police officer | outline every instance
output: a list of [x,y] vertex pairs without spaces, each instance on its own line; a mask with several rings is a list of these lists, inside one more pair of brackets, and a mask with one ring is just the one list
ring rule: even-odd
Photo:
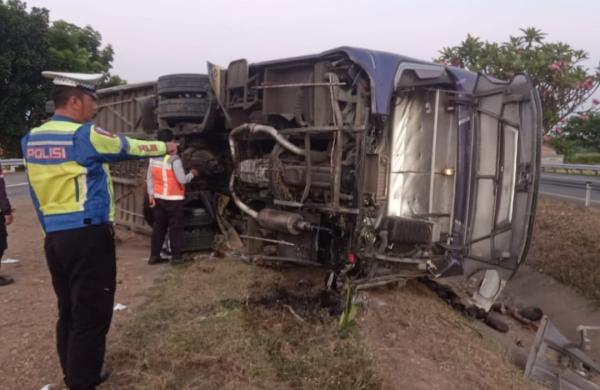
[[177,144],[154,141],[142,141],[110,133],[94,125],[91,120],[97,108],[95,86],[103,75],[94,75],[52,72],[43,72],[44,76],[53,80],[55,113],[49,120],[39,127],[31,130],[22,140],[22,150],[25,158],[32,199],[45,235],[45,252],[54,290],[58,299],[57,348],[65,383],[71,389],[93,389],[109,376],[103,368],[106,335],[111,323],[116,283],[116,259],[113,227],[114,205],[112,184],[108,163],[135,158],[160,156],[177,149]]
[[[184,241],[184,211],[185,185],[198,175],[197,169],[192,169],[186,175],[180,158],[174,151],[163,158],[150,158],[147,176],[147,187],[150,208],[154,208],[154,219],[151,243],[151,253],[148,261],[150,265],[166,261],[159,256],[168,228],[171,250],[171,265],[182,263],[182,252]],[[173,141],[174,137],[171,130],[165,129],[158,132],[158,140],[165,142]]]
[[[6,193],[6,190],[3,172],[0,165],[0,260],[7,248],[7,233],[6,226],[10,225],[13,221],[12,208]],[[14,282],[13,278],[0,276],[0,286],[8,285]],[[3,156],[3,150],[0,145],[0,156]]]

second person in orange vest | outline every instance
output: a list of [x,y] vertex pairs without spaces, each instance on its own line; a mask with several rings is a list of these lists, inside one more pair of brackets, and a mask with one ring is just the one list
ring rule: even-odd
[[[151,253],[147,264],[155,264],[167,261],[161,258],[160,254],[167,231],[169,235],[171,250],[171,264],[177,264],[183,262],[182,253],[184,241],[184,211],[185,185],[200,173],[195,169],[191,169],[189,173],[185,173],[181,159],[175,152],[162,157],[150,159],[147,177],[147,189],[150,207],[154,209],[154,221],[151,242]],[[160,130],[157,137],[159,141],[168,142],[173,141],[174,137],[171,130]]]

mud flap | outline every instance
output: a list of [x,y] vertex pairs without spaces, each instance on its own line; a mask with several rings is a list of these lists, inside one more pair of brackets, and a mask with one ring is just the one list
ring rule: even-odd
[[473,295],[473,301],[476,306],[486,311],[490,310],[493,304],[500,294],[506,284],[506,280],[502,280],[496,270],[491,269],[487,269],[478,290]]

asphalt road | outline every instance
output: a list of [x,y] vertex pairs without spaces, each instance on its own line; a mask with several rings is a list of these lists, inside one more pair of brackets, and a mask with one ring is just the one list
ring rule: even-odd
[[25,196],[29,196],[29,192],[27,184],[27,180],[24,172],[9,173],[5,172],[4,175],[6,186],[7,196],[11,199],[20,197]]
[[586,186],[586,182],[591,182],[591,201],[595,204],[600,204],[600,177],[588,176],[568,175],[562,174],[542,173],[539,190],[541,195],[547,195],[562,199],[583,202],[585,201]]

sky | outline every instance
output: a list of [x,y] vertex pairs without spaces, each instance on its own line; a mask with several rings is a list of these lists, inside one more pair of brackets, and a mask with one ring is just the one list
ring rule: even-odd
[[51,22],[62,19],[81,26],[90,25],[101,33],[104,43],[110,43],[115,51],[112,73],[120,76],[130,83],[154,80],[160,75],[174,73],[202,73],[206,71],[206,60],[224,66],[236,59],[245,58],[251,63],[260,61],[315,53],[341,46],[355,46],[388,51],[426,60],[437,57],[442,47],[458,45],[469,33],[485,40],[500,42],[507,40],[509,35],[518,35],[520,28],[533,26],[545,32],[549,41],[562,41],[589,53],[591,59],[585,64],[592,69],[600,63],[600,0],[455,0],[451,1],[435,0],[406,1],[402,0],[298,0],[294,1],[282,0],[159,0],[155,1],[121,0],[84,1],[62,0],[27,0],[28,7],[43,7],[49,9]]

